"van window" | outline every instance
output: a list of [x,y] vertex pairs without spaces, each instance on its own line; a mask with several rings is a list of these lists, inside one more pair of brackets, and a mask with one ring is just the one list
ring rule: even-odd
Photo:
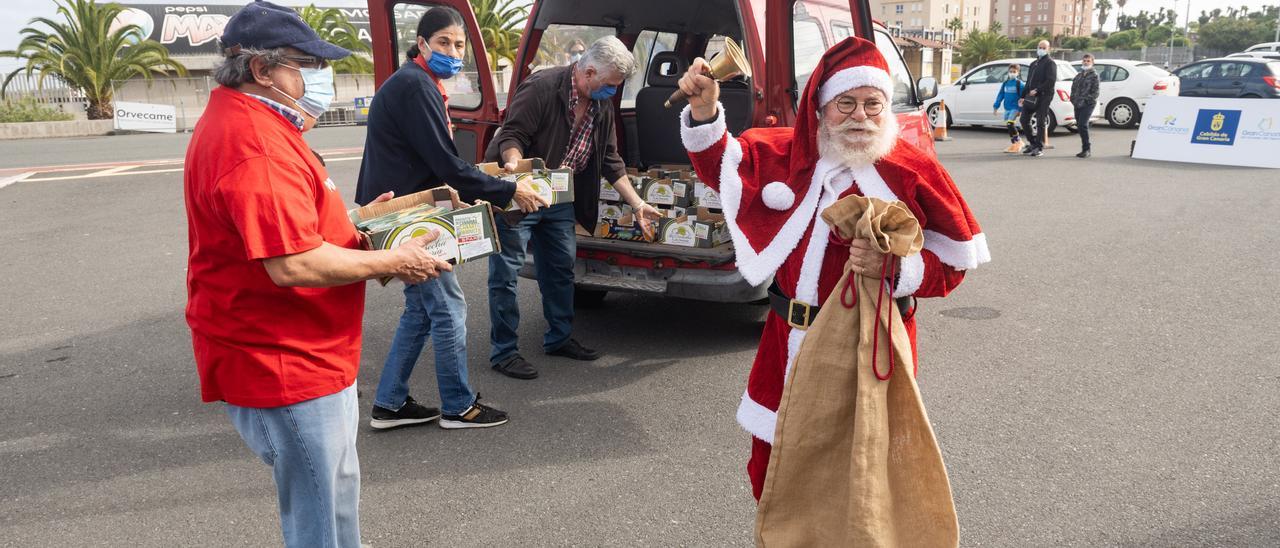
[[589,48],[595,41],[605,36],[614,36],[617,32],[612,28],[581,25],[550,24],[543,33],[539,44],[539,48],[534,60],[529,68],[535,72],[539,70],[560,66],[567,66],[571,62],[567,50],[575,41],[580,40],[584,46]]
[[888,65],[890,76],[894,84],[894,92],[890,103],[895,110],[910,109],[915,107],[913,89],[913,84],[909,70],[896,47],[891,36],[884,32],[874,31],[876,45],[881,54],[886,60]]
[[797,2],[793,11],[793,43],[792,47],[794,74],[796,83],[797,97],[805,89],[809,79],[827,48],[824,40],[820,23],[817,19],[810,17],[803,8],[804,4]]
[[[852,25],[850,23],[839,21],[832,21],[831,26],[831,32],[833,41],[837,43],[847,38],[855,35]],[[918,7],[918,3],[914,6]]]
[[[474,47],[482,47],[480,37],[471,35],[468,31],[466,38],[467,44],[462,71],[452,78],[443,81],[448,94],[450,108],[466,110],[475,110],[481,105],[482,99],[480,84],[480,75],[477,68],[474,53]],[[439,6],[433,7],[411,4],[397,4],[391,9],[397,38],[398,50],[397,62],[406,61],[405,53],[416,41],[417,25],[423,14],[432,9],[443,9],[452,10],[452,8]]]
[[658,32],[649,30],[645,30],[639,34],[632,51],[637,64],[635,73],[626,80],[621,91],[621,105],[623,109],[634,108],[636,97],[640,89],[646,86],[650,62],[655,54],[662,52],[674,50],[678,37],[675,33]]

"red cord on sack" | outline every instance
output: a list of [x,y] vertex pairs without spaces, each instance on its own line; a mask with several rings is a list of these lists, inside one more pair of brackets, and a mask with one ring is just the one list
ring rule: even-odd
[[[882,381],[888,380],[892,375],[894,367],[893,345],[892,340],[893,332],[891,322],[887,322],[886,329],[888,333],[889,359],[889,367],[887,373],[881,375],[877,365],[879,324],[875,328],[873,336],[873,346],[872,365],[875,376]],[[881,278],[878,293],[876,311],[876,323],[880,322],[883,297],[886,292],[886,278],[894,274],[891,254],[886,254],[882,267]]]
[[[884,381],[890,378],[894,369],[893,342],[893,329],[890,321],[886,321],[886,329],[888,333],[889,359],[889,368],[887,373],[881,375],[877,363],[879,325],[874,328],[872,364],[874,374],[879,380]],[[880,321],[883,299],[886,292],[886,282],[896,274],[892,254],[885,254],[882,266],[876,309],[876,323]],[[845,284],[841,291],[841,303],[847,310],[856,307],[858,294],[856,283],[856,275],[851,268],[846,275]],[[829,235],[830,242],[846,246],[852,241],[841,237],[833,230]]]

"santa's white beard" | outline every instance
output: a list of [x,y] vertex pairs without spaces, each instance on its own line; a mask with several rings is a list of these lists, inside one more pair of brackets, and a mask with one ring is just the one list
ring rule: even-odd
[[[833,126],[820,122],[817,136],[820,157],[847,167],[859,167],[873,164],[891,152],[898,141],[899,128],[896,117],[887,110],[878,123],[869,118],[859,122],[850,118]],[[853,133],[852,129],[862,129]]]

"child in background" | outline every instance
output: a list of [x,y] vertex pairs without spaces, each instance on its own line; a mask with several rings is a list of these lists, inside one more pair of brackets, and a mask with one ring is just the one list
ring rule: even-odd
[[1011,64],[1008,69],[1008,78],[1003,82],[993,105],[994,113],[998,115],[1002,104],[1005,111],[1004,118],[1012,144],[1003,151],[1006,153],[1015,153],[1020,151],[1021,145],[1016,122],[1020,114],[1019,100],[1023,89],[1023,84],[1019,77],[1020,67],[1016,64]]

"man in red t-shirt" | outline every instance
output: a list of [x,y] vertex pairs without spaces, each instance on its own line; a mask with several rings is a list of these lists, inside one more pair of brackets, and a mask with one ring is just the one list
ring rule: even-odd
[[287,546],[359,546],[356,378],[359,364],[365,280],[390,275],[412,284],[435,278],[450,265],[427,254],[425,247],[434,234],[389,251],[363,251],[340,195],[319,159],[302,138],[328,106],[333,94],[331,61],[351,52],[321,40],[294,10],[259,1],[240,10],[227,22],[222,39],[225,61],[214,73],[220,87],[213,90],[205,112],[197,124],[186,155],[184,178],[189,237],[188,298],[187,313],[204,402],[225,401],[230,417],[247,445],[272,468],[278,494],[284,539]]

